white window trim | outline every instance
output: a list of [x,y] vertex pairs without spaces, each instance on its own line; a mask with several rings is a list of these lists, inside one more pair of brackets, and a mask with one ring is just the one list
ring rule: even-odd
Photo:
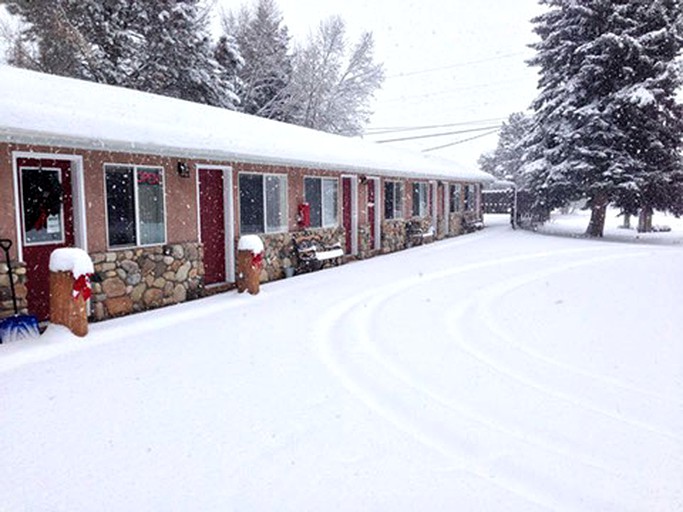
[[468,200],[463,207],[464,212],[476,212],[477,208],[477,204],[476,184],[466,184],[465,187],[467,187],[466,195]]
[[418,189],[418,211],[417,215],[414,214],[415,206],[413,203],[413,215],[422,218],[430,215],[429,208],[429,184],[425,182],[413,182],[413,186],[417,185]]
[[[134,248],[155,247],[161,245],[166,245],[168,241],[168,225],[167,220],[168,214],[166,202],[166,174],[163,166],[146,165],[142,165],[126,163],[105,163],[103,167],[104,171],[104,178],[103,182],[104,190],[105,222],[106,240],[108,250],[124,250]],[[109,242],[109,219],[107,189],[107,167],[132,168],[134,175],[134,196],[135,218],[136,231],[135,236],[135,244],[131,245],[122,245],[112,246]],[[137,173],[139,168],[160,170],[162,180],[162,204],[164,215],[164,241],[150,244],[140,244],[140,228],[138,192]]]
[[[464,207],[462,194],[463,188],[462,184],[458,183],[454,183],[449,186],[454,187],[457,187],[459,192],[458,194],[457,201],[451,203],[454,205],[455,209],[452,213],[455,214],[462,214],[464,210]],[[449,201],[452,196],[449,188]],[[450,213],[450,207],[449,210]]]
[[[237,196],[239,202],[238,207],[238,211],[240,214],[239,224],[240,234],[242,230],[241,207],[241,196],[239,186],[241,176],[258,176],[262,177],[263,211],[262,231],[257,234],[268,234],[287,233],[289,226],[289,192],[288,175],[283,173],[270,173],[248,172],[239,172],[237,182],[238,189]],[[277,229],[273,229],[269,230],[267,223],[268,207],[267,200],[266,187],[267,177],[276,177],[280,179],[284,178],[285,191],[284,195],[285,199],[283,207],[283,220],[284,224]]]
[[[340,191],[341,187],[339,178],[316,176],[304,176],[304,196],[305,194],[305,179],[314,179],[320,181],[321,214],[321,226],[310,226],[314,229],[322,229],[335,228],[340,226]],[[323,191],[323,181],[327,181],[336,182],[337,186],[336,190],[337,194],[337,208],[335,214],[336,222],[331,224],[325,224],[325,209],[326,203]],[[305,201],[310,204],[310,203],[306,197],[304,197]]]
[[[264,233],[269,234],[280,233],[287,232],[289,224],[288,219],[289,205],[288,182],[288,178],[287,174],[269,173],[263,175],[264,212]],[[268,177],[275,177],[284,182],[284,201],[282,215],[282,224],[276,229],[269,229],[267,222],[269,210],[269,207],[267,201],[267,194],[266,185]]]
[[[404,186],[403,182],[396,180],[386,180],[384,184],[391,184],[394,190],[393,189],[394,194],[393,195],[394,203],[392,206],[392,217],[388,220],[399,220],[405,218],[405,193]],[[400,199],[398,206],[396,203],[397,193],[396,195],[396,190],[397,186],[402,194],[399,195]],[[384,200],[383,203],[386,201],[386,197],[383,197]],[[400,209],[396,210],[397,205]]]

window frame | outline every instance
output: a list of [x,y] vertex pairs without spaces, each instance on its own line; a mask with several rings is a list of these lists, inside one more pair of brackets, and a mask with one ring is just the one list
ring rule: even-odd
[[[304,192],[304,202],[308,203],[311,210],[311,223],[309,227],[322,229],[335,228],[340,226],[340,217],[339,213],[340,197],[340,179],[335,177],[315,176],[304,176],[303,188]],[[309,198],[306,194],[306,186],[307,180],[314,180],[319,183],[320,207],[320,225],[313,225],[313,206]],[[334,183],[336,195],[336,202],[334,210],[334,223],[325,223],[326,218],[325,211],[328,204],[325,197],[324,188],[324,182],[330,183]]]
[[[412,207],[412,215],[415,217],[426,217],[430,215],[430,210],[429,206],[430,200],[430,190],[429,183],[421,182],[414,182],[412,188],[412,198],[413,202]],[[416,194],[418,200],[416,205]]]
[[[403,182],[396,180],[386,180],[384,183],[384,191],[383,189],[384,197],[384,210],[385,218],[389,220],[404,219],[405,215],[404,208],[405,202]],[[387,187],[392,187],[392,195],[391,216],[387,215],[388,212],[387,203],[389,199],[387,195]],[[399,193],[397,195],[397,189]],[[398,199],[398,205],[397,202],[397,197]]]
[[[288,175],[283,173],[239,172],[237,180],[238,212],[239,214],[239,228],[240,234],[274,234],[287,232],[289,227],[289,200]],[[255,176],[261,178],[261,191],[263,203],[263,207],[261,213],[261,221],[260,232],[244,231],[242,221],[242,204],[241,183],[240,181],[242,176]],[[275,228],[270,228],[268,224],[269,205],[267,188],[268,178],[277,178],[283,188],[282,196],[283,202],[281,209],[281,224]]]
[[[458,183],[454,184],[449,184],[449,213],[456,214],[462,213],[463,209],[462,199],[462,184]],[[455,200],[454,193],[455,190],[457,190],[457,200]]]
[[66,240],[66,229],[64,215],[64,198],[62,197],[59,214],[60,230],[60,238],[58,239],[35,241],[29,241],[28,237],[30,230],[26,224],[25,216],[26,186],[24,182],[24,171],[31,172],[56,172],[59,184],[63,187],[63,170],[58,167],[47,167],[26,165],[19,167],[20,195],[19,207],[21,211],[21,226],[22,230],[21,234],[22,242],[24,247],[37,247],[47,245],[64,244]]
[[[105,226],[107,248],[111,250],[122,250],[140,247],[152,247],[166,244],[168,240],[168,225],[167,221],[168,213],[166,205],[166,182],[165,169],[163,166],[151,165],[145,165],[125,163],[105,163],[103,166],[104,180]],[[107,176],[109,172],[123,173],[124,172],[132,172],[133,176],[133,206],[135,234],[135,240],[133,244],[122,244],[112,245],[110,241],[111,238],[109,216],[109,204],[110,202],[107,187]],[[158,242],[148,243],[141,243],[140,216],[140,208],[138,184],[138,174],[141,170],[153,170],[159,172],[161,184],[161,201],[163,225],[163,240]]]
[[463,200],[463,210],[466,212],[472,212],[476,211],[477,201],[476,184],[466,184],[465,187],[465,192]]

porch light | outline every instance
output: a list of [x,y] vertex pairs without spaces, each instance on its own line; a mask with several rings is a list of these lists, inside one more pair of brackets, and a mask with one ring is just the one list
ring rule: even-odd
[[189,167],[186,162],[177,161],[177,172],[179,177],[184,178],[189,178],[190,174]]

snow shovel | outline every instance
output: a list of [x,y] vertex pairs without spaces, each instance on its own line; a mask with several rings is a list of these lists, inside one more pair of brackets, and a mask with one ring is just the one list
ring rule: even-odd
[[5,259],[8,269],[8,274],[14,312],[13,316],[0,320],[0,343],[7,341],[15,341],[38,337],[40,333],[37,318],[32,315],[19,315],[18,310],[17,303],[9,252],[12,242],[8,239],[0,239],[0,246],[3,250],[5,255]]

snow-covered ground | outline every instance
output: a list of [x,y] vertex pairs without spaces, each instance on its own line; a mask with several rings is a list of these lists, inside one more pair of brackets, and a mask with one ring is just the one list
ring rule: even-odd
[[[637,233],[638,218],[632,216],[629,229],[623,228],[624,220],[618,209],[608,208],[605,224],[604,239],[614,241],[623,241],[650,244],[661,244],[676,245],[683,244],[683,218],[677,218],[673,215],[657,211],[653,216],[653,226],[660,229],[660,231],[648,233]],[[590,211],[578,209],[568,214],[553,213],[549,222],[538,228],[540,232],[556,235],[584,236],[590,219]],[[661,231],[661,228],[669,228],[671,231]]]
[[0,511],[308,511],[425,511],[430,510],[517,511],[555,510],[636,512],[683,510],[683,314],[683,251],[675,246],[609,243],[512,231],[505,217],[492,216],[478,233],[263,286],[258,297],[231,293],[131,317],[95,324],[86,339],[78,339],[53,326],[39,341],[0,345]]

